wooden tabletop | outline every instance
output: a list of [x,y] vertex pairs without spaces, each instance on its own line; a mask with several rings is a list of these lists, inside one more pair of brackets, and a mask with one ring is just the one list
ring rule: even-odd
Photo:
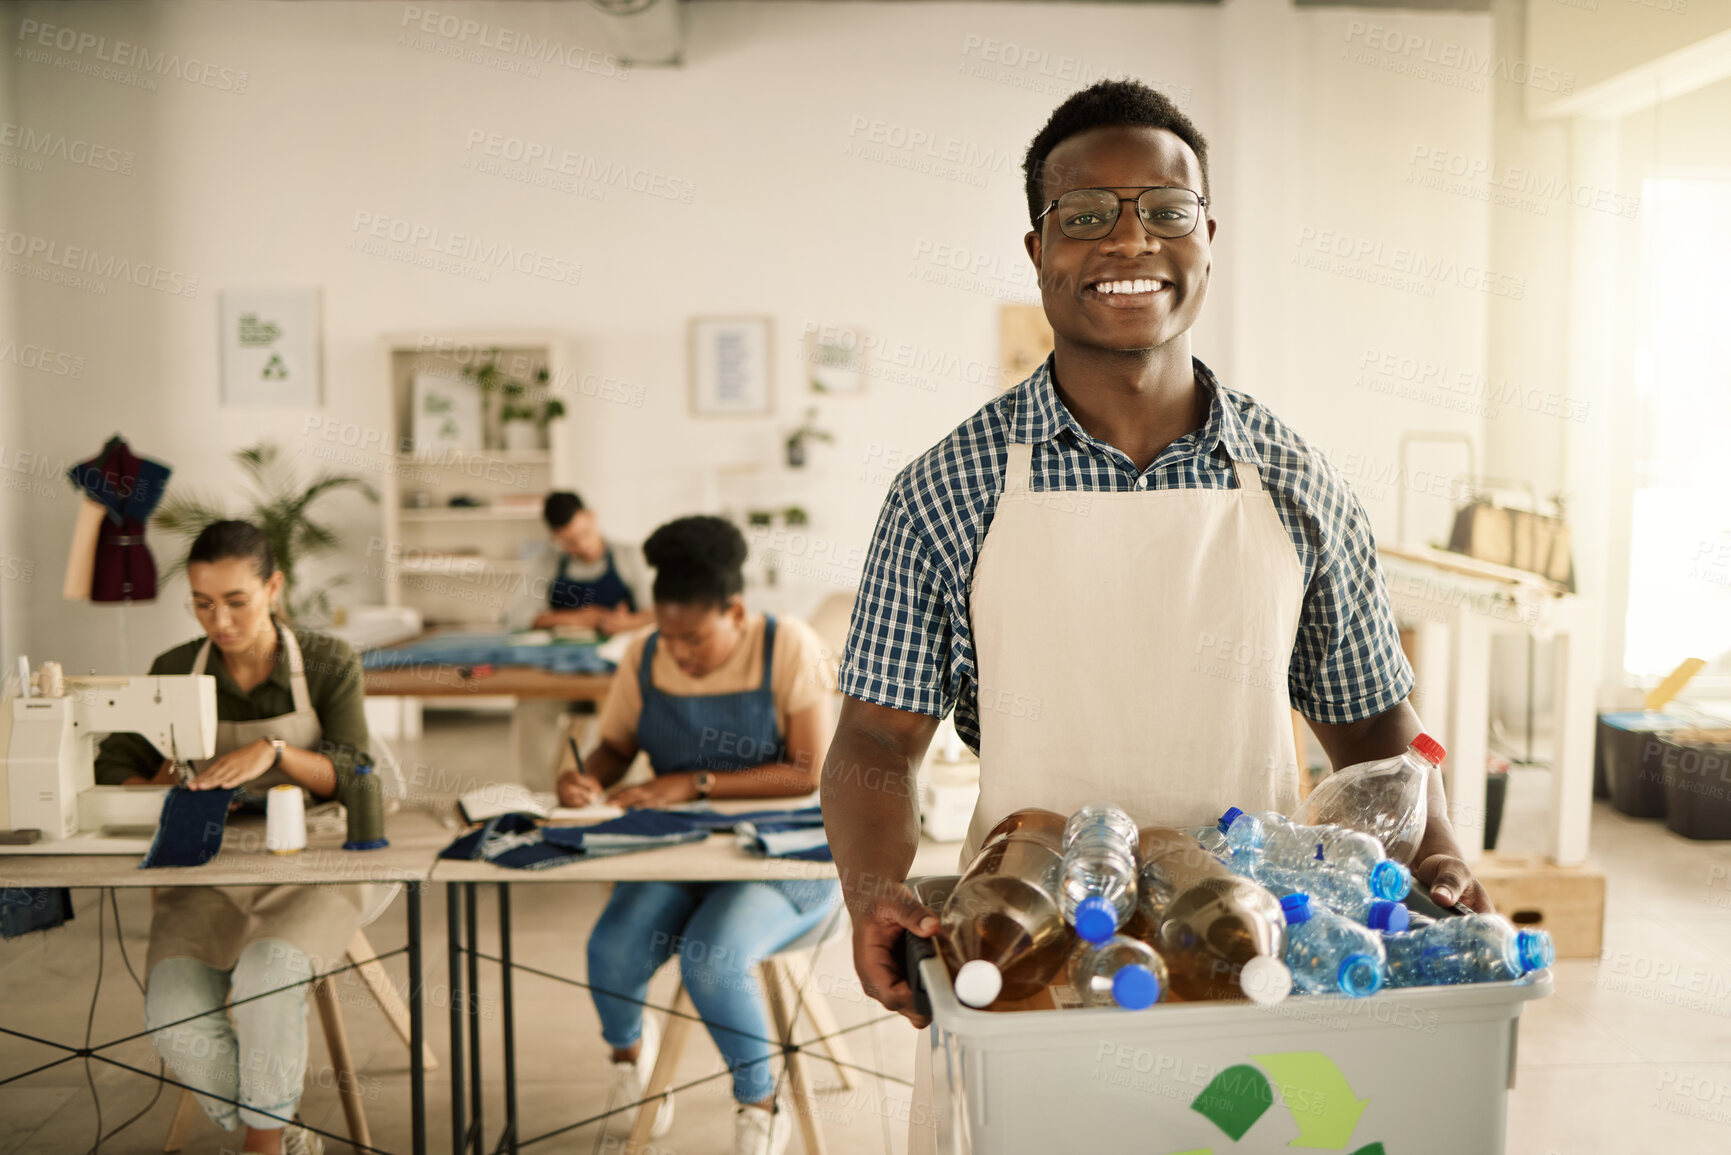
[[523,699],[544,699],[574,701],[602,701],[612,680],[612,674],[561,674],[536,667],[520,666],[475,667],[429,663],[409,667],[364,670],[364,691],[368,696],[442,697],[466,695],[503,695]]
[[459,836],[462,830],[447,828],[434,814],[423,810],[403,808],[386,818],[387,847],[369,851],[342,851],[343,832],[309,832],[307,849],[295,854],[277,855],[265,849],[263,815],[233,816],[226,825],[222,850],[203,866],[139,869],[139,858],[131,855],[0,855],[0,885],[24,887],[137,887],[389,882],[427,880],[438,852]]

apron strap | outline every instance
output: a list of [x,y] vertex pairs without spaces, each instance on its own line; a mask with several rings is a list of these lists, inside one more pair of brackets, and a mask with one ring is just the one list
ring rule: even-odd
[[211,646],[211,641],[207,635],[197,654],[192,668],[190,672],[193,676],[203,675],[206,670],[207,662]]
[[775,617],[765,614],[765,629],[763,651],[763,668],[760,690],[767,693],[772,691],[772,655],[776,626]]
[[292,630],[282,626],[279,630],[279,638],[288,658],[291,690],[295,712],[300,715],[313,711],[304,671],[304,667],[301,651]]
[[1032,443],[1011,442],[1007,447],[1003,494],[1006,498],[1028,493],[1031,468]]
[[1258,468],[1253,462],[1233,461],[1233,467],[1238,479],[1240,489],[1247,492],[1259,492],[1263,489]]

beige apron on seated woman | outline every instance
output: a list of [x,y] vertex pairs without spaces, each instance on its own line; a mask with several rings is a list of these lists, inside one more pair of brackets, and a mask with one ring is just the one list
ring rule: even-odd
[[[225,972],[233,968],[243,948],[262,939],[284,940],[309,956],[317,973],[339,965],[366,914],[374,911],[382,889],[378,884],[304,885],[167,887],[157,891],[145,974],[167,957],[188,957]],[[318,715],[311,705],[301,653],[291,629],[280,629],[282,654],[288,661],[294,709],[290,714],[247,722],[219,721],[214,756],[219,757],[260,738],[277,738],[296,748],[316,750],[323,734]],[[279,767],[246,784],[249,793],[262,794],[273,786],[293,782]],[[212,645],[207,638],[200,650],[191,674],[203,675]]]

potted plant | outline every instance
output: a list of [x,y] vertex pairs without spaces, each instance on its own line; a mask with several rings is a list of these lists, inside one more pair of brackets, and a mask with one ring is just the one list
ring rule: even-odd
[[806,443],[815,441],[827,443],[834,441],[833,434],[817,425],[818,410],[814,407],[807,410],[805,421],[788,436],[785,443],[787,465],[791,468],[803,468],[807,458]]
[[561,399],[544,396],[551,376],[544,365],[536,368],[533,384],[509,375],[498,366],[499,349],[486,350],[484,360],[477,364],[463,366],[462,375],[474,381],[491,407],[494,394],[499,398],[497,416],[501,447],[509,451],[527,451],[545,448],[544,432],[551,421],[564,415],[565,408]]
[[[232,456],[249,478],[250,508],[230,514],[226,502],[208,500],[200,496],[168,494],[153,520],[160,530],[189,543],[212,522],[238,517],[252,522],[266,535],[284,578],[283,614],[290,619],[328,620],[330,613],[329,593],[348,580],[341,574],[315,587],[300,589],[298,571],[302,562],[337,549],[341,541],[332,527],[312,519],[311,508],[327,495],[345,489],[358,491],[373,503],[379,499],[374,487],[359,476],[324,472],[303,486],[294,467],[283,460],[279,445],[264,442],[235,452]],[[184,550],[164,576],[171,577],[185,570]]]

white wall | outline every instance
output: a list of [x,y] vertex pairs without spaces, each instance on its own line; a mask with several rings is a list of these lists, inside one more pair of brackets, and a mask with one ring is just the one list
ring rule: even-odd
[[[151,92],[34,60],[4,59],[17,84],[16,119],[135,153],[129,176],[47,162],[41,172],[16,172],[16,217],[34,234],[198,276],[196,299],[115,283],[102,295],[15,277],[21,329],[86,358],[82,380],[43,379],[21,393],[29,449],[52,463],[86,457],[115,429],[176,470],[173,484],[220,491],[238,479],[225,454],[266,435],[310,452],[309,418],[382,428],[388,412],[376,337],[384,331],[502,326],[569,330],[581,368],[644,388],[642,409],[575,397],[575,479],[617,532],[632,534],[725,496],[713,478],[718,467],[763,462],[755,487],[810,507],[813,535],[838,543],[804,559],[818,589],[848,587],[895,463],[921,451],[992,395],[968,376],[998,360],[998,298],[1029,300],[1019,159],[1027,142],[1067,91],[1100,77],[1131,73],[1174,92],[1213,142],[1220,227],[1214,287],[1194,348],[1233,385],[1261,396],[1342,464],[1387,537],[1403,487],[1392,471],[1402,429],[1482,430],[1432,385],[1403,398],[1357,384],[1368,350],[1476,371],[1486,360],[1486,294],[1432,275],[1428,296],[1353,279],[1378,268],[1369,249],[1324,272],[1294,262],[1329,258],[1325,237],[1498,271],[1484,204],[1408,183],[1418,147],[1487,155],[1492,148],[1492,95],[1402,74],[1362,51],[1367,19],[1485,50],[1492,24],[1484,15],[1289,11],[1277,0],[1237,0],[1221,8],[1179,5],[691,3],[683,68],[635,70],[624,80],[544,64],[534,77],[404,45],[406,5],[330,3],[21,4],[6,10],[10,36],[35,19],[248,73],[244,93],[162,78]],[[218,405],[216,307],[222,287],[317,284],[325,291],[326,386],[323,412],[226,410]],[[177,587],[131,611],[62,604],[57,593],[74,501],[61,484],[53,497],[25,501],[23,549],[50,571],[26,588],[34,649],[81,666],[136,666],[192,630]],[[768,313],[777,323],[777,416],[773,420],[696,422],[686,416],[685,319],[703,313]],[[576,287],[498,269],[487,284],[351,250],[358,212],[396,218],[583,262]],[[612,188],[598,201],[466,169],[471,131],[524,138],[691,185],[689,205]],[[801,383],[798,335],[807,323],[857,326],[903,357],[861,397],[812,399]],[[586,4],[443,4],[437,11],[605,50],[604,31]],[[978,158],[961,181],[853,155],[877,121]],[[813,403],[838,437],[793,481],[773,466],[781,437]],[[354,501],[341,510],[354,568],[378,513]],[[940,245],[982,270],[927,284]],[[1004,64],[1002,44],[1045,53],[1044,62]]]

